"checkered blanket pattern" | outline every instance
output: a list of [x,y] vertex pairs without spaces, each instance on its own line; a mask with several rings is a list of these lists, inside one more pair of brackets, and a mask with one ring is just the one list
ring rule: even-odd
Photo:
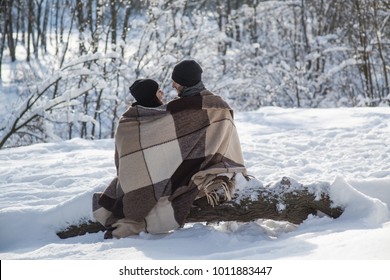
[[199,96],[176,99],[164,106],[157,108],[147,108],[139,106],[132,107],[123,114],[119,122],[115,138],[117,171],[118,175],[102,193],[95,193],[93,199],[93,214],[95,219],[107,227],[114,227],[113,236],[120,238],[144,231],[152,233],[163,233],[177,228],[183,225],[194,200],[207,193],[207,188],[215,182],[220,182],[216,178],[228,178],[230,185],[234,184],[234,176],[238,173],[246,174],[243,157],[238,136],[234,122],[232,109],[218,96],[204,89]]

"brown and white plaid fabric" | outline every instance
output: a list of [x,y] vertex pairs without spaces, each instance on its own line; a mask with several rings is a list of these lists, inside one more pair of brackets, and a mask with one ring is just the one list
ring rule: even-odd
[[216,189],[234,185],[234,175],[238,173],[246,174],[243,157],[237,132],[233,119],[233,110],[219,97],[204,89],[200,95],[173,100],[165,106],[158,108],[146,108],[139,106],[132,107],[124,113],[119,122],[115,138],[118,176],[114,179],[104,192],[94,194],[93,203],[93,214],[95,219],[107,227],[116,227],[112,235],[118,238],[136,234],[142,231],[153,233],[161,233],[170,231],[183,225],[194,200]]

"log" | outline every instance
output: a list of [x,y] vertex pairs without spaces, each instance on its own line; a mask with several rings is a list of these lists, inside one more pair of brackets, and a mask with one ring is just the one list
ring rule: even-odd
[[[201,198],[195,201],[191,210],[186,220],[186,223],[202,222],[218,222],[227,221],[248,222],[260,219],[271,219],[281,221],[287,221],[296,224],[302,223],[310,214],[315,215],[321,214],[326,215],[332,218],[337,218],[343,213],[343,209],[338,206],[334,206],[329,194],[330,184],[322,182],[305,186],[287,177],[283,177],[279,182],[264,187],[258,182],[241,190],[237,190],[232,200],[223,202],[213,206],[209,204],[206,197]],[[57,233],[58,236],[62,239],[90,233],[94,233],[105,230],[104,226],[90,220],[78,225],[73,225]]]
[[244,193],[238,192],[234,198],[215,207],[208,204],[205,198],[200,199],[194,202],[194,206],[191,210],[187,218],[186,222],[202,222],[233,221],[247,222],[259,219],[270,219],[282,221],[287,221],[296,224],[302,223],[311,214],[316,215],[321,213],[333,218],[337,218],[342,214],[343,210],[339,207],[332,206],[333,203],[329,196],[329,184],[321,183],[305,186],[296,182],[290,178],[284,177],[281,181],[272,186],[243,189]]

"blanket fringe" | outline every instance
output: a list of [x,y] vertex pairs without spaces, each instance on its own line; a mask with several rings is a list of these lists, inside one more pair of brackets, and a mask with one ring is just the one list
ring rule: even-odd
[[235,188],[234,175],[231,179],[226,176],[217,176],[217,177],[206,185],[204,186],[203,190],[209,204],[213,207],[219,204],[224,201],[230,201],[232,198]]

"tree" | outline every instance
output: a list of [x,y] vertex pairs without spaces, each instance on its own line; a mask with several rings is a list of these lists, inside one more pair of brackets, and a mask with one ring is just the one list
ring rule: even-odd
[[[341,215],[343,211],[341,207],[333,205],[332,201],[329,195],[329,184],[324,182],[305,186],[297,182],[290,178],[284,177],[280,181],[270,186],[253,185],[247,189],[238,190],[231,201],[225,202],[212,206],[208,203],[206,197],[196,200],[186,220],[187,223],[200,222],[205,222],[212,223],[224,221],[248,222],[258,219],[270,219],[286,221],[296,224],[300,224],[310,215],[316,215],[320,213],[327,215],[333,218],[337,218]],[[92,233],[106,230],[103,226],[98,223],[89,220],[78,225],[72,225],[62,231],[56,233],[61,238],[67,238],[88,233]]]
[[[117,58],[117,54],[108,54],[104,56],[97,54],[94,56],[87,56],[66,65],[54,73],[47,79],[38,86],[29,89],[29,94],[20,103],[0,125],[0,149],[13,137],[19,135],[23,136],[28,135],[43,140],[45,139],[47,135],[44,129],[39,129],[43,135],[35,135],[30,132],[30,126],[38,119],[45,119],[49,122],[57,118],[51,118],[53,111],[59,110],[60,111],[65,109],[65,113],[67,108],[75,104],[73,101],[92,89],[99,89],[104,86],[99,78],[99,73],[95,73],[87,69],[83,68],[83,64],[88,61],[92,61]],[[72,88],[64,92],[60,95],[54,97],[50,91],[54,89],[60,80],[70,80],[79,77],[79,75],[90,75],[94,78],[80,88],[76,90]],[[64,119],[65,123],[73,122],[73,118]],[[81,118],[92,121],[87,115]],[[35,124],[33,129],[38,129]]]
[[[53,135],[62,139],[77,137],[92,139],[114,137],[116,121],[132,100],[127,88],[136,78],[147,77],[157,80],[165,91],[167,100],[176,97],[170,86],[170,75],[173,65],[185,58],[194,58],[200,62],[204,70],[204,81],[209,89],[225,98],[237,110],[256,110],[263,106],[303,107],[366,106],[388,105],[390,101],[389,46],[385,40],[390,34],[390,9],[388,1],[380,0],[327,1],[323,0],[279,1],[249,0],[242,1],[230,0],[195,1],[163,0],[133,1],[125,0],[52,1],[36,0],[3,0],[0,14],[0,64],[0,75],[4,76],[3,63],[11,63],[6,69],[7,84],[0,84],[15,95],[27,95],[32,83],[41,84],[48,76],[53,75],[65,64],[80,57],[98,54],[120,53],[120,58],[112,61],[86,61],[82,69],[94,72],[100,71],[100,77],[107,84],[107,88],[94,88],[79,97],[67,109],[66,118],[72,117],[74,121],[54,121]],[[94,76],[78,75],[78,79],[61,79],[48,90],[54,98],[69,90],[77,90],[90,83]],[[27,133],[35,135],[34,128],[46,122],[46,113],[37,123],[30,127],[32,131],[14,135],[14,139]],[[36,137],[20,141],[12,140],[7,143],[31,144]],[[25,59],[30,62],[21,66],[19,62]],[[61,109],[50,113],[65,114]],[[18,57],[25,49],[26,57]],[[21,67],[25,77],[20,77]]]

